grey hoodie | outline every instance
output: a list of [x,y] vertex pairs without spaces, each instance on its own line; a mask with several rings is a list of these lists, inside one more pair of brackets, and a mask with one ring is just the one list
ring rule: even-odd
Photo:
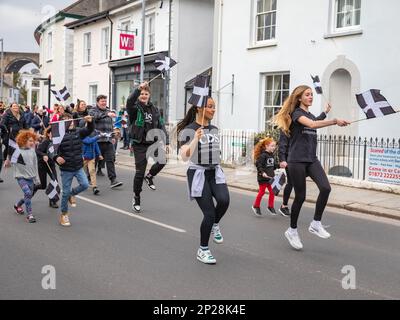
[[32,179],[36,182],[38,182],[38,171],[37,158],[36,153],[34,149],[20,149],[21,155],[25,164],[23,164],[17,163],[13,164],[14,172],[14,178]]

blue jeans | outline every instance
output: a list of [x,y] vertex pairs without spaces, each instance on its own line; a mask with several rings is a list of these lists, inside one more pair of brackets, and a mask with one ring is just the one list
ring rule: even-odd
[[[78,170],[70,172],[66,171],[61,171],[62,190],[61,209],[61,213],[68,213],[68,201],[70,196],[74,196],[88,189],[89,185],[87,177],[82,168]],[[72,181],[74,177],[78,180],[79,186],[71,190]]]

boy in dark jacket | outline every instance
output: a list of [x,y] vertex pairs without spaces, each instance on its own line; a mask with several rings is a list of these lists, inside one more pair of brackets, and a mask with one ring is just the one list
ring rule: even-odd
[[[82,151],[83,145],[82,140],[94,131],[94,126],[91,116],[86,116],[84,119],[87,124],[87,127],[77,129],[74,121],[66,121],[66,132],[53,158],[60,167],[62,186],[61,213],[60,220],[60,224],[67,227],[71,225],[69,220],[68,209],[68,201],[72,207],[76,207],[76,203],[75,196],[85,190],[89,187],[88,180],[83,169],[83,162]],[[72,181],[74,177],[78,180],[79,186],[71,190]],[[62,120],[72,120],[72,116],[68,114],[64,114]]]
[[93,190],[93,194],[96,195],[100,192],[97,187],[96,174],[96,159],[103,160],[99,146],[97,142],[100,136],[101,135],[94,131],[91,135],[87,137],[82,140],[83,144],[83,162],[84,162],[83,166],[84,170],[89,172],[91,186]]

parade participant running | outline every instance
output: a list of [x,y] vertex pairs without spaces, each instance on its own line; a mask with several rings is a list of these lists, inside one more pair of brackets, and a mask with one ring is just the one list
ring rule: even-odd
[[[58,180],[57,175],[56,166],[55,168],[55,163],[51,157],[49,157],[48,153],[51,142],[51,127],[48,127],[44,132],[44,138],[37,147],[36,151],[38,162],[38,168],[40,183],[35,189],[35,194],[39,190],[45,190],[47,186],[47,175],[49,175],[50,179]],[[57,201],[49,199],[49,206],[53,208],[58,208]]]
[[98,104],[88,112],[93,118],[96,130],[103,134],[101,136],[98,140],[98,144],[100,148],[102,156],[104,157],[104,160],[98,162],[98,173],[102,173],[101,169],[105,163],[106,164],[108,177],[110,181],[110,187],[115,188],[123,185],[123,183],[116,180],[115,159],[115,152],[114,148],[115,138],[112,137],[113,133],[113,119],[117,115],[107,107],[107,97],[104,95],[99,95],[96,100]]
[[[77,129],[75,125],[75,121],[71,121],[53,159],[56,161],[60,168],[61,174],[62,188],[61,209],[60,224],[67,227],[71,225],[69,220],[68,207],[68,201],[72,207],[76,207],[76,201],[75,196],[84,191],[89,187],[88,180],[83,170],[82,144],[82,140],[93,132],[94,126],[91,116],[87,116],[83,119],[87,122],[87,127]],[[72,181],[74,177],[78,180],[79,186],[71,190]],[[65,113],[62,120],[67,120],[72,119],[72,115]]]
[[[212,98],[208,98],[206,107],[200,108],[201,107],[192,106],[185,117],[178,125],[177,129],[180,145],[180,155],[184,161],[189,161],[189,167],[187,171],[187,177],[189,188],[190,198],[196,200],[204,216],[200,229],[200,247],[197,252],[197,259],[202,262],[208,264],[215,264],[216,260],[211,253],[208,245],[211,232],[215,243],[223,243],[223,238],[220,229],[219,223],[229,207],[230,197],[224,174],[220,165],[220,141],[217,127],[210,124],[215,112],[215,104]],[[216,201],[216,206],[214,203],[214,198]]]
[[[140,212],[141,208],[141,200],[140,195],[142,190],[143,180],[145,180],[151,190],[156,190],[153,179],[165,166],[167,161],[166,156],[168,152],[169,139],[163,122],[160,118],[160,113],[157,107],[152,104],[150,100],[150,88],[147,82],[144,82],[128,96],[126,107],[131,125],[131,136],[133,143],[133,149],[135,160],[135,164],[136,170],[134,180],[134,197],[132,206],[134,211]],[[145,173],[149,156],[152,156],[156,161],[151,168],[145,177]],[[149,149],[155,151],[153,152],[148,152]],[[165,143],[166,149],[163,148]]]
[[268,137],[259,141],[256,145],[254,151],[254,159],[256,163],[257,171],[257,179],[259,186],[259,191],[254,203],[252,207],[253,212],[258,216],[261,216],[261,212],[260,207],[261,201],[267,188],[269,193],[268,207],[268,211],[272,216],[277,214],[274,207],[274,202],[275,196],[271,186],[272,181],[275,175],[274,170],[278,168],[276,162],[275,164],[274,152],[276,148],[276,143],[273,138]]
[[[289,149],[289,144],[290,138],[281,130],[280,130],[278,155],[280,164],[280,168],[285,169],[287,180],[284,190],[283,195],[283,201],[279,211],[283,216],[290,216],[290,211],[288,205],[289,200],[293,187],[292,181],[289,174],[288,166],[287,161]],[[315,120],[324,120],[331,109],[331,106],[328,104],[325,109],[325,111],[320,114]]]
[[322,238],[326,239],[331,236],[324,228],[321,223],[322,216],[330,194],[331,187],[327,177],[317,157],[317,129],[329,126],[336,125],[343,127],[350,124],[348,121],[339,119],[325,120],[316,120],[316,117],[308,111],[313,101],[313,93],[310,87],[304,85],[295,88],[291,95],[287,98],[277,116],[276,121],[277,125],[286,135],[290,136],[290,143],[287,163],[288,161],[289,174],[292,180],[295,192],[295,198],[292,206],[290,227],[284,234],[293,248],[299,250],[303,248],[297,229],[297,223],[299,214],[306,195],[306,177],[309,176],[317,185],[320,192],[316,204],[314,219],[310,225],[308,231]]
[[35,133],[25,130],[21,130],[15,139],[20,151],[22,159],[22,163],[19,162],[13,163],[14,173],[14,177],[17,181],[25,197],[13,206],[17,214],[23,215],[24,211],[21,205],[25,204],[27,217],[26,218],[29,223],[35,223],[36,219],[32,213],[32,205],[31,200],[34,194],[35,185],[39,184],[38,177],[38,172],[37,159],[35,151],[35,147],[37,136]]

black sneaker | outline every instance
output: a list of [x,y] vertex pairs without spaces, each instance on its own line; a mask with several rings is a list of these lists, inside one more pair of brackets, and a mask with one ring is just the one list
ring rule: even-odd
[[251,207],[255,215],[261,217],[259,216],[263,216],[262,215],[261,211],[259,207],[257,208],[253,206]]
[[135,212],[139,212],[141,211],[140,200],[140,196],[134,196],[134,198],[132,204],[132,208]]
[[268,207],[268,212],[271,213],[269,214],[274,216],[278,214],[276,212],[274,208],[275,207]]
[[22,207],[23,206],[20,206],[14,205],[14,208],[15,210],[18,215],[24,215],[25,212],[24,211]]
[[156,190],[156,188],[154,184],[153,179],[154,177],[145,176],[145,178],[144,178],[150,189],[154,191]]
[[93,188],[93,193],[94,195],[98,195],[100,192],[98,188],[96,187]]
[[0,183],[3,183],[4,181],[1,177],[0,179]]
[[111,181],[110,189],[111,188],[113,188],[118,187],[123,185],[123,183],[121,182],[119,182],[114,179]]
[[100,170],[97,171],[97,176],[105,176],[104,173]]
[[36,218],[31,214],[26,217],[27,222],[32,223],[36,223]]
[[290,211],[288,207],[283,207],[281,206],[279,210],[279,211],[281,214],[281,215],[286,217],[290,216]]
[[59,208],[58,204],[56,204],[58,203],[52,200],[49,200],[49,207],[54,208]]

